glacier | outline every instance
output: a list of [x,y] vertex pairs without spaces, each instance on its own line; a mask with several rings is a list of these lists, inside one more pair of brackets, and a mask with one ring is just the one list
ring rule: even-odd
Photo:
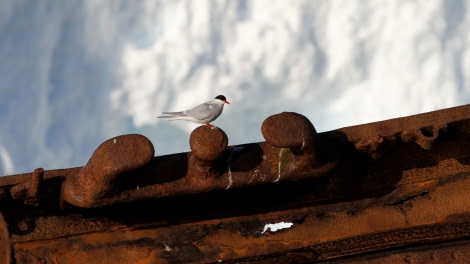
[[198,125],[187,122],[165,122],[156,118],[161,112],[187,109],[223,93],[231,103],[213,124],[227,132],[230,145],[263,141],[260,129],[263,120],[269,116],[284,111],[295,111],[308,117],[320,132],[342,127],[414,114],[468,103],[470,99],[469,75],[470,71],[470,6],[467,1],[344,0],[238,1],[181,0],[167,1],[68,1],[0,0],[0,175],[27,172],[39,167],[50,169],[83,166],[101,142],[118,134],[141,133],[153,142],[157,155],[189,151],[189,134]]

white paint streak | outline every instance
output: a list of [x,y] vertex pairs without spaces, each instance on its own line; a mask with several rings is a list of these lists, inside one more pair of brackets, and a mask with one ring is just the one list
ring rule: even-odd
[[238,146],[240,147],[234,147],[232,150],[228,159],[228,177],[229,183],[226,189],[228,189],[232,186],[233,182],[233,180],[231,170],[231,166],[232,158],[234,153],[242,150],[243,148],[243,146]]
[[301,135],[302,133],[302,138],[303,140],[302,145],[300,149],[303,150],[306,144],[304,133],[302,130]]
[[251,180],[248,182],[250,183],[256,178],[262,179],[260,180],[264,182],[266,179],[266,175],[259,172],[261,171],[258,169],[257,168],[254,172],[253,176]]
[[248,183],[249,185],[252,181],[253,182],[254,179],[257,178],[258,174],[259,176],[259,169],[256,169],[253,173],[252,177],[251,178]]
[[266,224],[262,232],[262,234],[269,230],[271,232],[277,232],[277,231],[282,229],[291,228],[293,225],[293,223],[289,222],[278,222],[280,223],[272,224]]
[[231,173],[231,169],[229,165],[228,170],[228,177],[229,183],[227,187],[225,188],[228,189],[232,186],[233,182],[232,174]]
[[281,176],[281,168],[282,158],[281,160],[282,156],[283,148],[281,148],[279,154],[278,170],[278,177],[272,182],[276,182],[280,180]]
[[171,251],[171,247],[164,243],[165,249],[164,247],[165,251],[170,252]]

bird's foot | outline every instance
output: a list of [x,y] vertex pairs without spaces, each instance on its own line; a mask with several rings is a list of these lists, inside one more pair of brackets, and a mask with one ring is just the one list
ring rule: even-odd
[[216,126],[212,125],[208,123],[204,125],[212,129],[216,128]]

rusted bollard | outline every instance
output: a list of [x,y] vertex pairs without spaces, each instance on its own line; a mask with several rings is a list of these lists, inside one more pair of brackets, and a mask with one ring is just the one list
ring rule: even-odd
[[289,171],[294,172],[307,166],[312,166],[318,164],[315,151],[315,141],[317,133],[313,125],[305,116],[291,112],[285,112],[268,117],[263,123],[261,129],[262,133],[268,144],[276,148],[280,148],[279,153],[274,152],[273,155],[277,155],[277,157],[271,157],[272,160],[279,159],[279,178],[282,170],[281,166],[285,165],[289,162],[290,166]]
[[206,126],[200,126],[193,131],[190,136],[190,147],[193,154],[190,163],[198,172],[203,173],[209,173],[213,167],[215,162],[223,153],[227,147],[228,143],[228,139],[226,133],[221,129],[216,127],[214,128],[210,128]]
[[152,143],[144,136],[135,134],[119,136],[108,140],[103,143],[97,148],[88,162],[78,173],[68,176],[62,186],[61,192],[62,200],[70,204],[81,207],[95,207],[95,203],[102,198],[106,197],[119,190],[114,190],[114,182],[118,176],[124,173],[143,166],[149,162],[154,157],[154,149]]

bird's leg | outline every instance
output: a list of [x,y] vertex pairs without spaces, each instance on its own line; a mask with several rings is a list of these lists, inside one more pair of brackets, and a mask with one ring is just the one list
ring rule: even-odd
[[214,126],[208,123],[204,125],[206,125],[206,126],[212,129],[213,127]]

